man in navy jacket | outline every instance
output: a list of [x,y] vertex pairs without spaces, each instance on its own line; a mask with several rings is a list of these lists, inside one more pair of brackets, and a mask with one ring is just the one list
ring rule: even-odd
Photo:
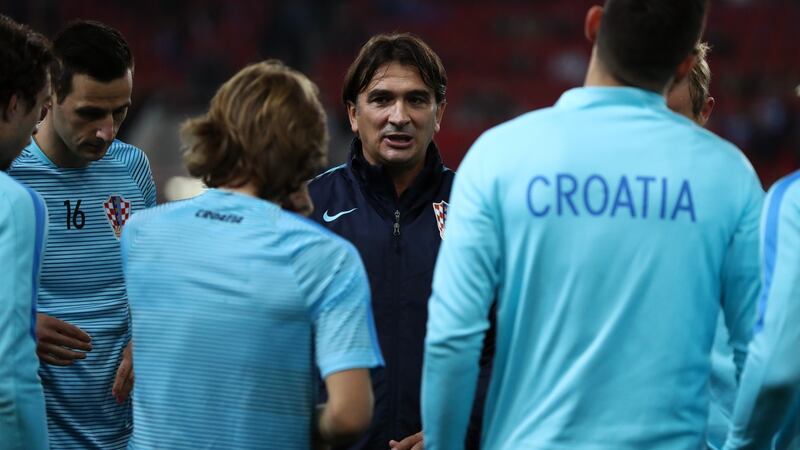
[[[439,130],[446,103],[445,99],[447,76],[439,58],[421,39],[409,34],[376,35],[364,45],[346,74],[343,97],[354,136],[347,163],[323,173],[308,185],[314,207],[312,219],[352,242],[359,251],[369,275],[375,323],[386,366],[372,371],[376,405],[370,430],[352,449],[421,449],[420,387],[425,335],[433,269],[444,232],[447,208],[454,172],[444,166],[432,136]],[[481,376],[466,448],[478,448],[483,399],[490,372],[493,340],[490,336],[485,344]]]

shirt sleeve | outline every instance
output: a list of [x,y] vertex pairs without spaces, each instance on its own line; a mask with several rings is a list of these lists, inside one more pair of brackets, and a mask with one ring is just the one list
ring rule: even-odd
[[121,156],[131,175],[139,187],[143,197],[146,209],[156,205],[156,189],[148,158],[142,150],[128,144],[122,144],[127,147]]
[[47,212],[44,203],[38,195],[29,190],[27,195],[21,187],[15,196],[9,197],[0,192],[0,261],[6,263],[0,273],[0,405],[0,435],[3,442],[8,442],[8,447],[0,445],[3,449],[47,449],[47,431],[43,391],[37,372],[39,364],[35,351],[35,303],[42,252],[46,241]]
[[445,235],[435,268],[425,347],[422,389],[422,415],[426,449],[434,450],[463,448],[478,375],[480,354],[485,333],[489,327],[488,312],[496,294],[500,271],[500,228],[497,221],[500,216],[494,179],[490,170],[486,170],[486,162],[479,154],[482,140],[478,140],[465,158],[456,176],[446,223]]
[[732,427],[726,443],[726,449],[770,449],[773,437],[785,420],[800,384],[800,360],[796,356],[800,341],[800,283],[798,272],[800,266],[800,195],[799,172],[775,185],[768,194],[761,222],[761,246],[762,288],[758,303],[759,314],[755,329],[755,336],[750,344],[746,365],[743,372],[734,412]]
[[377,339],[372,314],[370,293],[366,272],[356,250],[343,242],[323,242],[318,245],[307,245],[300,255],[298,262],[310,270],[305,285],[310,298],[309,308],[314,333],[316,362],[323,379],[335,372],[359,368],[370,368],[384,365]]
[[747,346],[752,337],[752,332],[755,321],[755,310],[761,284],[759,277],[758,257],[759,239],[759,226],[764,193],[759,181],[754,172],[750,171],[747,181],[744,185],[744,205],[738,225],[725,257],[722,274],[722,305],[724,321],[728,331],[729,343],[733,353],[733,358],[736,369],[735,376],[739,380],[747,354]]

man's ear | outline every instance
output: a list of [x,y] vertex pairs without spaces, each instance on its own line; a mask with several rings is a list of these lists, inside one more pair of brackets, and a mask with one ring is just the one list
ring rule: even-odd
[[706,100],[700,112],[700,116],[703,126],[708,121],[715,105],[715,101],[714,97],[709,96]]
[[18,94],[12,94],[9,99],[7,104],[5,108],[3,108],[3,120],[7,122],[11,121],[12,117],[21,109],[22,105]]
[[604,10],[602,6],[596,5],[590,8],[587,12],[585,20],[584,29],[585,36],[590,43],[595,44],[602,20]]
[[357,108],[354,102],[348,102],[346,106],[348,117],[350,123],[351,129],[353,133],[358,134],[357,113]]
[[435,125],[434,132],[437,133],[439,132],[445,108],[446,108],[447,104],[446,100],[444,100],[439,104],[437,106],[437,110],[435,114]]

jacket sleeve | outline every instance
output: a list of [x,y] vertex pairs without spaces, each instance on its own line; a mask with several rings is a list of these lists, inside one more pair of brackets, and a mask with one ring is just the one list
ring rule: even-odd
[[747,347],[752,337],[752,332],[755,321],[755,309],[761,285],[759,278],[758,256],[759,240],[759,226],[764,193],[756,174],[751,170],[743,184],[743,205],[740,218],[725,257],[722,274],[722,310],[736,369],[735,376],[739,380],[747,354]]
[[464,160],[456,176],[443,240],[434,275],[432,296],[429,303],[429,316],[424,359],[422,391],[422,415],[426,449],[434,450],[462,448],[475,392],[479,369],[479,358],[485,334],[489,326],[488,312],[496,293],[499,274],[500,235],[496,221],[498,205],[494,204],[493,183],[490,171],[485,170],[486,161],[481,156],[480,139]]
[[0,260],[5,264],[0,272],[0,448],[9,450],[26,449],[38,450],[47,448],[47,430],[43,390],[37,373],[39,362],[35,352],[36,343],[34,334],[35,303],[42,252],[46,243],[47,212],[43,200],[31,190],[27,196],[20,188],[9,196],[0,190]]
[[742,376],[731,428],[725,449],[770,449],[773,437],[784,422],[800,385],[800,360],[796,356],[800,343],[800,278],[800,198],[800,172],[778,183],[770,190],[761,219],[761,246],[762,288],[758,306],[759,316],[755,329],[755,336],[750,344],[746,365]]

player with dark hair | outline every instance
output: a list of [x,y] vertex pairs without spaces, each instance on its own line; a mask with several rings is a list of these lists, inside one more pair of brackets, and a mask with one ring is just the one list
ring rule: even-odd
[[47,217],[44,202],[38,194],[15,181],[3,172],[29,142],[49,93],[48,69],[53,60],[49,44],[41,35],[3,15],[0,15],[0,138],[0,259],[4,267],[0,274],[0,450],[39,450],[48,448],[44,396],[37,372],[39,365],[36,355],[35,316],[39,274],[43,246],[46,240],[46,225]]
[[486,312],[497,297],[498,346],[485,411],[482,447],[494,449],[592,448],[596,450],[643,449],[696,449],[704,446],[709,404],[708,385],[711,347],[721,306],[729,328],[737,366],[742,367],[752,322],[750,314],[758,287],[758,220],[764,192],[750,164],[736,147],[669,110],[664,96],[692,70],[708,7],[707,0],[609,0],[586,13],[585,34],[594,46],[584,87],[566,91],[553,107],[529,113],[485,132],[467,154],[454,185],[447,234],[437,263],[430,306],[423,386],[423,418],[427,449],[454,449],[464,436],[481,343],[488,324]]
[[[245,67],[221,87],[212,100],[208,113],[184,124],[185,160],[190,173],[203,179],[210,189],[197,197],[138,213],[126,228],[122,242],[132,314],[137,379],[134,394],[134,432],[130,448],[161,448],[310,449],[313,431],[320,443],[339,445],[354,441],[370,422],[373,401],[368,369],[383,364],[374,335],[366,274],[354,246],[308,220],[281,208],[326,161],[328,136],[316,86],[303,75],[273,60]],[[330,394],[318,417],[314,413],[317,375],[315,361]]]
[[[453,172],[444,166],[433,137],[439,130],[446,104],[447,75],[439,57],[427,44],[413,34],[374,35],[361,49],[345,75],[342,97],[354,135],[347,164],[334,168],[313,180],[309,187],[316,210],[312,218],[354,244],[364,261],[369,276],[378,337],[386,359],[386,367],[371,372],[376,400],[375,414],[368,433],[351,449],[422,448],[421,420],[419,400],[427,307],[434,265],[443,236]],[[471,449],[479,447],[480,400],[474,410],[474,420],[466,444]],[[482,361],[482,382],[477,398],[483,399],[490,372],[491,356],[488,350]]]
[[6,16],[0,14],[0,57],[2,61],[0,68],[0,104],[3,108],[0,124],[0,171],[6,171],[12,162],[29,143],[41,114],[42,107],[50,92],[49,71],[53,58],[50,49],[50,45],[45,38],[28,27],[17,23]]
[[12,164],[9,174],[31,187],[44,197],[49,211],[49,238],[43,262],[37,321],[38,354],[42,363],[40,371],[45,394],[51,447],[55,449],[125,449],[131,430],[131,412],[128,397],[133,381],[130,348],[129,312],[120,258],[119,238],[126,221],[133,212],[155,205],[155,188],[147,159],[142,150],[114,139],[130,107],[134,63],[129,47],[120,32],[103,24],[89,21],[78,21],[70,24],[54,38],[53,51],[58,63],[51,72],[53,92],[48,112],[34,140]]

